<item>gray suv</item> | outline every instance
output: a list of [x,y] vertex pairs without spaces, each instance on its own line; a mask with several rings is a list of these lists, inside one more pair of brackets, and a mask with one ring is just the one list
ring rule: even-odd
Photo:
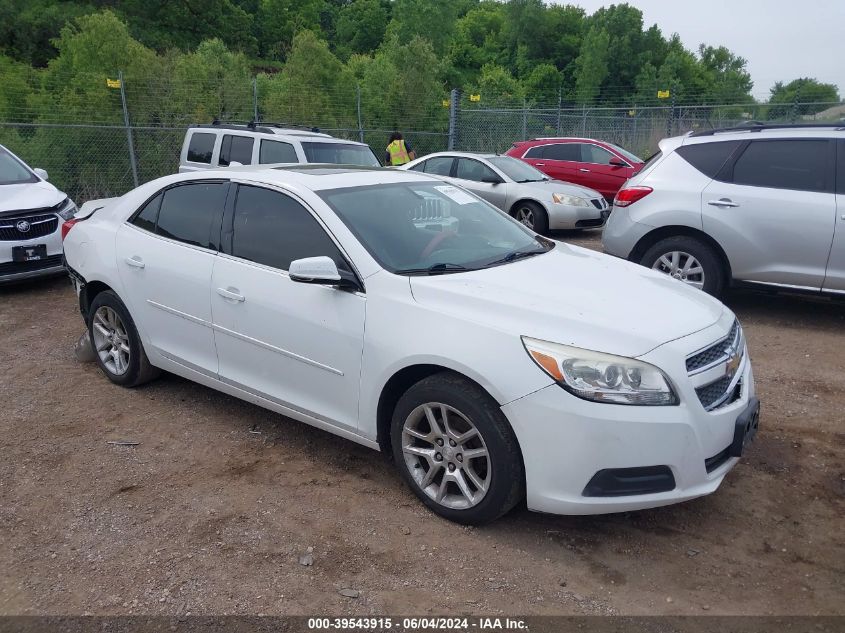
[[764,125],[756,124],[732,129],[700,132],[661,141],[660,150],[618,193],[603,235],[604,251],[654,269],[717,296],[730,284],[845,295],[845,125]]

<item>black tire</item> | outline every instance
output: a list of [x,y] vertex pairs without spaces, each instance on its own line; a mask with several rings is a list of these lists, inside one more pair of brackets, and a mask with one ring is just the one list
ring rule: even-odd
[[[540,204],[530,201],[519,201],[512,209],[511,215],[526,226],[541,235],[547,235],[549,230],[549,226],[547,213]],[[523,212],[530,213],[532,219],[530,225],[521,219]]]
[[[155,379],[160,374],[160,370],[150,364],[129,311],[119,297],[113,291],[109,290],[96,295],[88,311],[88,328],[92,343],[95,349],[96,362],[109,380],[116,384],[127,387],[135,387]],[[128,339],[129,355],[128,368],[122,373],[116,373],[107,366],[96,350],[96,342],[94,330],[95,316],[100,308],[109,308],[115,312],[121,321]]]
[[[493,521],[509,511],[524,497],[524,470],[521,453],[513,430],[497,404],[489,395],[468,379],[450,372],[443,372],[426,378],[412,386],[399,400],[393,413],[391,425],[391,440],[393,456],[404,480],[422,502],[438,515],[455,522],[476,525]],[[457,509],[440,503],[426,493],[414,477],[411,466],[406,462],[403,446],[403,427],[415,412],[428,403],[441,403],[456,410],[474,425],[482,443],[488,454],[483,463],[488,482],[486,492],[474,506]],[[451,496],[461,496],[457,483],[448,483],[445,487],[458,493]],[[468,469],[471,458],[458,465],[463,474]],[[461,459],[460,453],[453,453],[446,460]],[[426,476],[425,466],[418,466],[416,472]],[[445,476],[447,470],[445,461],[439,467]],[[459,452],[463,448],[459,444],[456,449],[446,449]],[[463,447],[470,446],[469,440]],[[436,451],[436,445],[429,442]]]
[[640,264],[652,269],[662,256],[674,252],[679,252],[691,255],[700,263],[704,276],[703,290],[714,297],[720,297],[725,287],[727,272],[719,255],[711,246],[695,238],[687,236],[675,236],[660,240],[647,250],[640,260]]

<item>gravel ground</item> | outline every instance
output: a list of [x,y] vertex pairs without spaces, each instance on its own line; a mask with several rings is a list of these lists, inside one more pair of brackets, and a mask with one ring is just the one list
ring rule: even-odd
[[[751,450],[714,495],[672,507],[600,517],[554,517],[518,509],[491,526],[466,529],[427,513],[380,454],[171,375],[133,391],[114,386],[93,365],[76,362],[72,348],[83,327],[68,280],[56,279],[0,289],[0,544],[0,614],[531,614],[845,614],[845,424],[845,303],[737,292],[726,299],[745,325],[763,408],[761,431]],[[597,234],[559,237],[599,248]],[[106,444],[112,439],[139,442],[133,447]]]

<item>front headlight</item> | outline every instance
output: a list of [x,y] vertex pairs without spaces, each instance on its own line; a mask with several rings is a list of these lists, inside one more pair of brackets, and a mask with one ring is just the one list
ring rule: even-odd
[[579,207],[588,207],[592,205],[586,199],[576,196],[558,193],[554,193],[552,196],[554,203]]
[[678,399],[664,373],[657,367],[635,359],[606,354],[529,338],[521,337],[525,348],[536,364],[566,390],[576,396],[591,401],[616,404],[661,406],[678,404]]
[[69,198],[67,198],[62,205],[57,213],[62,219],[66,221],[74,217],[78,209],[74,202]]

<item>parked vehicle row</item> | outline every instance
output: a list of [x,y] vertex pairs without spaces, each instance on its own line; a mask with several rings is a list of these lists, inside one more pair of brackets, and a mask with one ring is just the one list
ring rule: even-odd
[[143,185],[120,198],[87,205],[66,226],[65,255],[102,372],[114,383],[135,387],[165,370],[390,454],[413,492],[434,512],[458,522],[479,523],[497,518],[525,497],[529,509],[560,514],[595,514],[666,505],[714,492],[757,431],[759,407],[743,331],[730,310],[708,295],[630,262],[544,238],[467,189],[420,171],[300,165],[283,168],[236,167],[168,176]]

